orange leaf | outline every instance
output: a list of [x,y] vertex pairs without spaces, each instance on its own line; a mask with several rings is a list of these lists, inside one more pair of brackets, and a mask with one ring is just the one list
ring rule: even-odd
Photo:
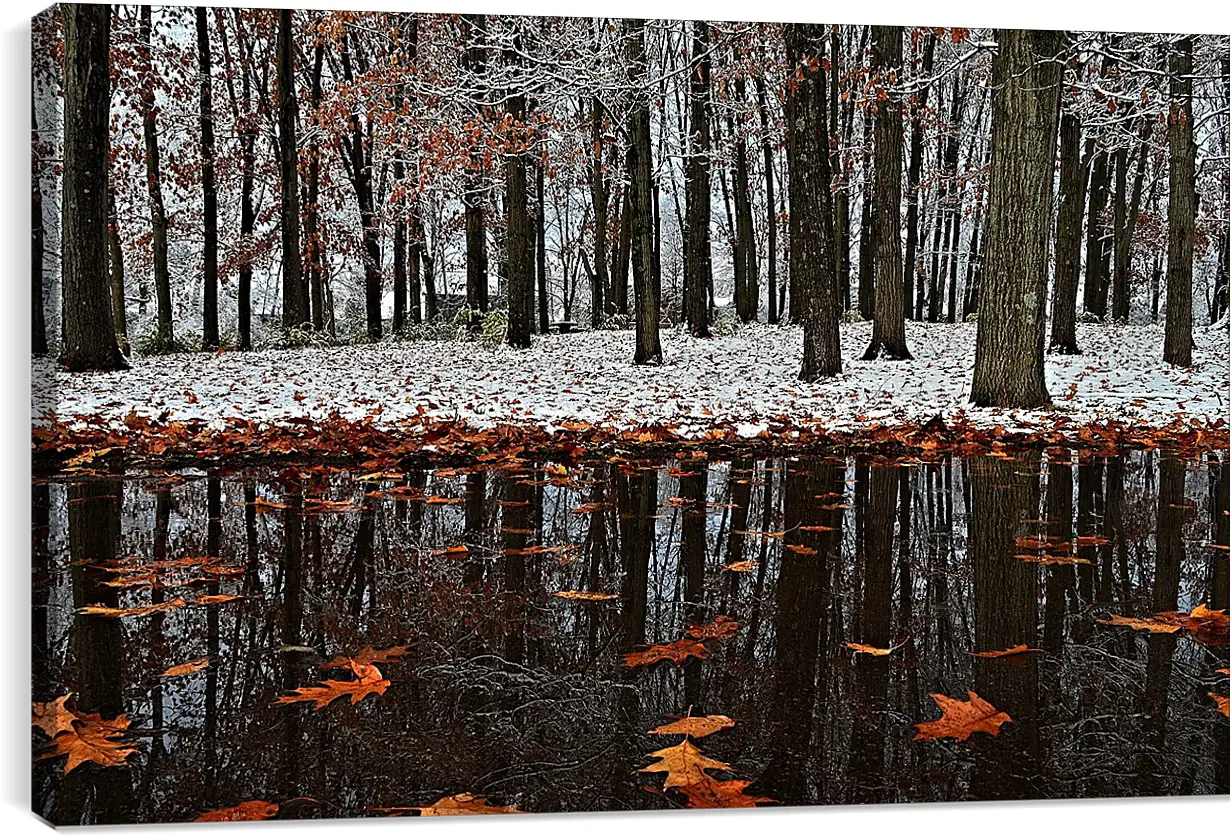
[[857,654],[868,654],[874,656],[886,656],[890,654],[894,651],[906,645],[910,641],[910,636],[900,643],[889,648],[881,648],[859,643],[848,642],[844,644],[846,648],[853,651]]
[[723,565],[723,569],[727,571],[741,573],[748,572],[760,565],[757,560],[745,560]]
[[161,677],[175,677],[190,674],[204,669],[209,666],[210,660],[208,657],[204,657],[171,667],[161,673]]
[[733,727],[736,722],[724,715],[708,715],[710,716],[686,717],[653,729],[648,733],[664,735],[681,734],[694,738],[702,738],[724,729]]
[[1040,653],[1044,650],[1028,647],[1024,644],[1020,644],[1015,646],[1001,650],[974,652],[967,652],[968,656],[987,659],[994,659],[1015,656],[1026,653]]
[[68,729],[57,734],[50,744],[47,752],[41,755],[39,759],[67,755],[64,773],[69,773],[84,762],[92,762],[105,767],[114,767],[126,764],[128,757],[137,751],[136,746],[122,740],[131,721],[123,714],[112,720],[103,720],[98,714],[78,715]]
[[1226,717],[1231,718],[1229,715],[1229,700],[1228,696],[1219,695],[1214,693],[1208,693],[1211,698],[1213,698],[1220,713]]
[[652,665],[665,660],[670,660],[677,666],[682,665],[690,656],[699,659],[707,659],[708,651],[702,643],[691,639],[680,639],[668,644],[650,646],[647,650],[631,652],[625,655],[624,666],[629,668]]
[[254,800],[241,803],[233,807],[215,810],[204,813],[197,817],[194,822],[222,822],[267,820],[276,816],[280,805],[262,800]]
[[216,605],[245,598],[241,595],[219,594],[205,594],[197,596],[193,604],[198,605]]
[[450,816],[473,815],[518,814],[523,813],[516,805],[498,806],[489,803],[486,798],[477,796],[467,791],[459,794],[445,797],[428,806],[422,807],[411,807],[419,812],[421,816]]
[[407,645],[395,646],[382,650],[377,650],[369,645],[362,649],[352,657],[336,656],[330,661],[321,665],[321,669],[336,668],[349,668],[353,670],[355,666],[363,666],[376,663],[384,663],[393,662],[409,654],[411,647]]
[[606,601],[619,599],[619,595],[610,593],[575,590],[566,590],[552,593],[554,597],[577,601]]
[[1161,621],[1154,618],[1136,618],[1113,615],[1108,619],[1098,619],[1097,622],[1108,625],[1129,627],[1135,630],[1142,630],[1154,633],[1175,633],[1181,629],[1178,623]]
[[940,738],[952,738],[964,742],[972,733],[979,732],[997,735],[1002,724],[1012,721],[1008,714],[1000,711],[976,694],[973,690],[968,690],[969,701],[954,699],[939,693],[930,694],[942,711],[941,719],[915,724],[917,731],[915,739],[934,740]]
[[351,681],[323,680],[320,686],[305,687],[294,690],[291,694],[282,696],[275,700],[275,704],[286,704],[300,702],[313,702],[318,711],[340,697],[349,695],[351,704],[356,704],[364,698],[371,694],[382,695],[392,683],[383,678],[378,668],[370,664],[351,663],[350,667],[358,678]]
[[684,632],[689,636],[697,640],[714,639],[726,639],[737,633],[743,625],[729,616],[718,616],[712,621],[703,625],[699,624],[693,624],[688,626]]
[[175,597],[174,599],[160,603],[129,608],[122,608],[97,605],[88,605],[78,609],[77,613],[87,615],[118,618],[150,615],[155,613],[168,611],[188,605],[184,597]]
[[49,702],[33,702],[32,725],[38,727],[51,738],[63,732],[71,731],[73,721],[78,718],[76,714],[67,708],[66,703],[73,693],[69,693]]

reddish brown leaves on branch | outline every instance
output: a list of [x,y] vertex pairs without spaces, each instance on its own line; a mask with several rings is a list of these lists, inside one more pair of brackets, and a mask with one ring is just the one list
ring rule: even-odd
[[348,695],[353,706],[369,695],[382,695],[390,685],[390,681],[384,679],[379,669],[375,665],[351,662],[347,665],[357,677],[349,681],[331,680],[323,680],[320,686],[302,687],[275,700],[276,704],[288,704],[300,702],[313,702],[315,710],[320,710],[335,700]]
[[245,801],[233,807],[206,812],[197,817],[193,822],[226,822],[267,820],[276,817],[280,805],[262,800]]
[[932,740],[943,738],[952,738],[962,742],[975,732],[982,732],[998,736],[1000,726],[1012,721],[1009,715],[998,710],[971,690],[968,701],[954,699],[939,693],[930,694],[942,712],[941,718],[935,721],[918,723],[915,739]]

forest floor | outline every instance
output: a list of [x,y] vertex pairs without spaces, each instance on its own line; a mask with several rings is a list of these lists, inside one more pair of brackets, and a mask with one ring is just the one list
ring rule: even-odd
[[908,339],[914,361],[858,361],[870,337],[871,323],[845,324],[842,329],[843,371],[838,377],[806,386],[797,380],[803,335],[799,327],[754,325],[729,336],[700,340],[673,329],[662,333],[664,364],[656,367],[634,367],[632,331],[603,331],[536,337],[529,351],[461,342],[403,342],[339,348],[184,354],[136,358],[130,371],[77,375],[54,371],[48,362],[35,363],[32,407],[36,424],[51,415],[60,426],[116,424],[133,414],[165,422],[197,420],[216,429],[241,420],[302,427],[330,419],[392,427],[406,421],[459,421],[475,429],[510,423],[549,432],[580,423],[615,431],[663,425],[687,440],[721,427],[738,438],[756,437],[767,429],[794,426],[829,432],[851,432],[865,426],[921,425],[934,419],[1014,432],[1112,422],[1155,428],[1179,424],[1212,426],[1227,415],[1228,341],[1225,328],[1197,328],[1193,368],[1173,368],[1161,361],[1162,327],[1079,325],[1080,356],[1048,355],[1045,373],[1054,408],[1040,411],[975,408],[968,403],[976,325],[907,323]]

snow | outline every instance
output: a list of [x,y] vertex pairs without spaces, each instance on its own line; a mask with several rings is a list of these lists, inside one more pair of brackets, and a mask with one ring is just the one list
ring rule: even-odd
[[183,354],[135,359],[133,369],[114,373],[70,374],[54,370],[49,361],[36,362],[32,408],[37,422],[51,415],[73,425],[96,413],[120,422],[126,414],[205,420],[218,427],[235,418],[281,423],[293,419],[323,419],[335,412],[350,420],[372,418],[379,424],[394,425],[413,416],[464,420],[479,428],[504,423],[536,425],[551,430],[570,419],[621,430],[646,425],[675,425],[681,436],[692,436],[722,423],[751,438],[777,421],[843,431],[874,423],[886,425],[965,417],[976,425],[1001,425],[1009,431],[1053,424],[1060,415],[1079,425],[1116,419],[1159,428],[1177,420],[1211,423],[1227,415],[1228,337],[1225,329],[1198,329],[1192,369],[1173,368],[1161,362],[1162,327],[1078,325],[1080,356],[1048,355],[1045,374],[1054,405],[1051,411],[1012,411],[972,407],[968,401],[976,325],[907,323],[908,343],[916,359],[906,362],[857,360],[870,339],[871,323],[842,325],[843,373],[812,385],[797,381],[803,335],[798,327],[751,325],[730,336],[701,340],[674,329],[663,333],[664,365],[655,368],[632,365],[634,334],[630,331],[600,331],[536,337],[529,351],[459,342],[407,342],[336,348]]

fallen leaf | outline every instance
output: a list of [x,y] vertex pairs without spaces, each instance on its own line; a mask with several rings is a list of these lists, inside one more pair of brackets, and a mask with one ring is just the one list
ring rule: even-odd
[[915,739],[934,740],[940,738],[953,738],[962,742],[975,732],[984,732],[994,736],[998,735],[1001,724],[1013,721],[1008,714],[1000,711],[976,694],[973,690],[968,690],[969,701],[954,699],[940,693],[931,694],[943,714],[939,720],[915,724],[917,731]]
[[204,657],[178,665],[170,667],[161,674],[161,677],[176,677],[190,674],[204,669],[209,666],[210,661],[209,657]]
[[657,761],[638,771],[642,773],[654,773],[667,772],[667,777],[664,783],[664,789],[700,784],[712,779],[704,772],[708,769],[731,771],[731,766],[726,763],[712,759],[702,753],[689,739],[686,738],[678,744],[653,752],[647,756]]
[[184,597],[175,597],[174,599],[149,605],[126,608],[111,607],[99,605],[88,605],[77,609],[77,613],[85,615],[108,617],[116,618],[144,616],[176,609],[188,605]]
[[357,677],[352,681],[322,680],[321,686],[300,687],[288,695],[280,696],[274,703],[279,704],[287,704],[299,702],[313,702],[316,710],[320,710],[338,698],[350,695],[350,703],[354,705],[369,695],[382,695],[390,685],[390,681],[384,679],[378,668],[370,664],[361,664],[352,662],[349,666]]
[[394,646],[387,649],[378,650],[369,645],[362,649],[352,657],[337,655],[331,660],[321,665],[321,669],[336,668],[351,668],[355,665],[362,666],[377,663],[384,663],[393,662],[409,654],[411,647],[407,645]]
[[1226,717],[1231,717],[1229,714],[1229,700],[1228,696],[1219,695],[1211,692],[1207,694],[1212,698],[1213,698],[1217,706],[1219,712]]
[[473,815],[518,814],[523,813],[516,805],[502,806],[493,805],[484,797],[479,797],[467,791],[459,794],[445,797],[428,806],[422,807],[410,807],[419,812],[421,816],[450,816]]
[[197,596],[193,604],[196,605],[216,605],[245,598],[241,595],[219,594],[205,594]]
[[868,654],[874,656],[886,656],[890,654],[894,651],[903,647],[909,642],[910,637],[908,637],[897,645],[887,648],[881,648],[859,643],[848,642],[844,644],[846,648],[851,650],[858,654]]
[[724,715],[708,715],[706,716],[686,717],[670,723],[652,729],[649,733],[662,735],[681,734],[697,739],[734,726],[736,722]]
[[51,738],[62,732],[70,731],[74,720],[78,718],[76,714],[67,708],[67,702],[73,693],[69,693],[49,702],[33,702],[32,725],[38,727]]
[[688,626],[685,631],[686,635],[698,640],[713,639],[726,639],[736,634],[743,627],[741,623],[728,616],[720,615],[710,622],[705,624],[693,624]]
[[1113,615],[1108,619],[1096,619],[1097,622],[1108,625],[1127,627],[1137,630],[1148,631],[1154,633],[1174,633],[1180,631],[1180,624],[1173,622],[1162,621],[1154,618],[1134,618],[1117,615]]
[[755,560],[745,560],[723,565],[723,569],[727,571],[742,573],[751,571],[759,565],[759,562]]
[[579,601],[606,601],[619,599],[619,595],[611,593],[575,590],[555,591],[552,596],[563,599]]
[[262,800],[245,801],[233,807],[206,812],[195,818],[193,822],[223,822],[268,820],[276,816],[280,805]]
[[67,774],[85,762],[92,762],[105,767],[117,767],[125,764],[130,756],[137,751],[137,747],[123,739],[130,724],[129,719],[123,714],[112,720],[103,720],[99,714],[78,715],[72,722],[69,729],[60,732],[53,738],[46,752],[40,755],[39,759],[52,758],[62,755],[68,755],[63,774]]
[[1015,646],[1001,650],[986,651],[978,652],[967,652],[968,656],[987,659],[993,659],[1014,656],[1026,653],[1040,653],[1044,650],[1029,647],[1023,644],[1020,644]]
[[651,646],[645,650],[632,652],[625,655],[623,665],[629,668],[653,665],[661,661],[671,660],[677,667],[690,657],[704,660],[708,657],[708,651],[703,644],[695,640],[684,638],[671,643]]
[[745,790],[752,782],[748,780],[738,779],[720,781],[705,773],[705,780],[677,789],[685,796],[685,808],[751,808],[760,803],[772,803],[777,802],[772,798],[745,794]]

